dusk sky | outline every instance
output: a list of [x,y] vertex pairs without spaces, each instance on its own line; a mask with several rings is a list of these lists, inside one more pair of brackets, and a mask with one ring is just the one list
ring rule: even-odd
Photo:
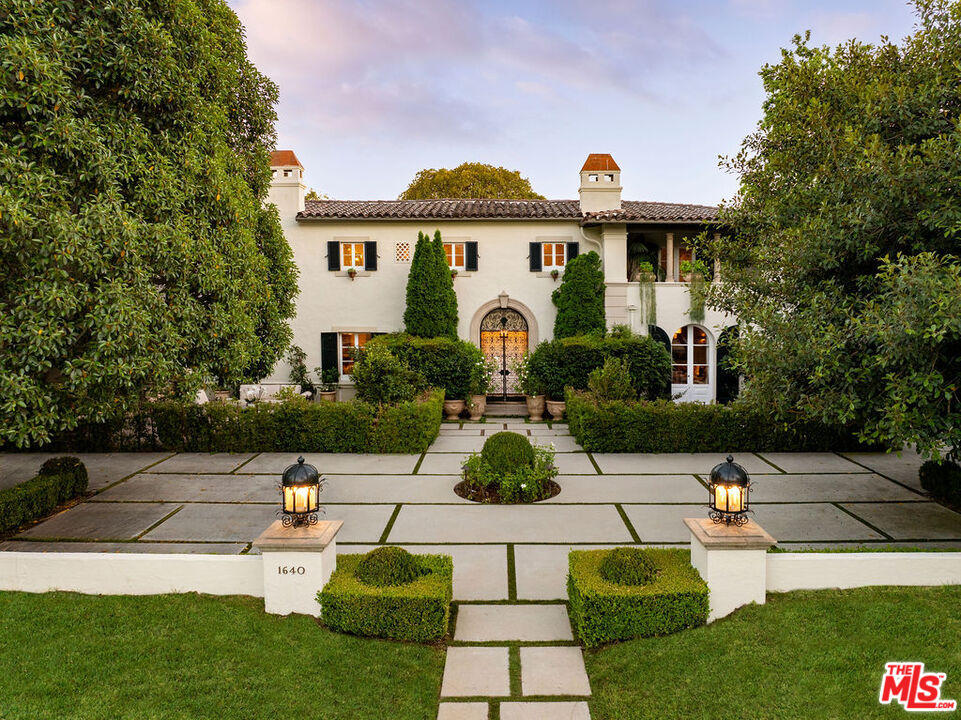
[[479,161],[516,169],[531,180],[535,190],[550,198],[577,198],[578,168],[589,152],[610,152],[621,167],[625,199],[714,204],[735,194],[738,181],[718,167],[718,155],[733,154],[759,120],[763,95],[758,71],[764,63],[776,62],[794,34],[810,28],[814,42],[833,45],[851,37],[874,43],[882,34],[898,40],[911,32],[915,17],[905,0],[560,0],[553,2],[437,0],[229,0],[246,27],[250,58],[280,86],[278,148],[294,150],[305,167],[307,185],[336,199],[392,199],[402,192],[419,169]]

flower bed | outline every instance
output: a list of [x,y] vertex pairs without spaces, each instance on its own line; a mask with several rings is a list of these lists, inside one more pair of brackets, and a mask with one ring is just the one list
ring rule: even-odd
[[[464,480],[454,488],[458,495],[474,502],[511,504],[535,502],[553,497],[561,491],[554,479],[559,472],[554,462],[554,449],[531,445],[527,438],[516,433],[502,432],[490,436],[480,454],[474,453],[464,462]],[[494,444],[501,439],[514,446],[505,452],[504,448],[493,448]]]

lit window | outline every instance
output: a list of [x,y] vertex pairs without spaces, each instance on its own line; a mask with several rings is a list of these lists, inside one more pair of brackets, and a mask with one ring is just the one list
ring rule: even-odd
[[465,267],[465,243],[444,243],[444,248],[448,266],[452,269],[463,270]]
[[371,337],[372,333],[340,333],[341,351],[341,375],[350,375],[353,366],[356,352],[365,346],[367,342]]
[[543,270],[559,269],[564,267],[566,260],[566,243],[542,243],[542,266]]
[[708,341],[706,332],[701,328],[694,326],[685,326],[678,330],[673,337],[671,345],[672,363],[672,383],[677,385],[696,384],[709,384]]
[[365,265],[364,258],[364,242],[356,243],[345,242],[341,244],[342,256],[342,269],[345,270],[352,268],[359,270],[363,270]]

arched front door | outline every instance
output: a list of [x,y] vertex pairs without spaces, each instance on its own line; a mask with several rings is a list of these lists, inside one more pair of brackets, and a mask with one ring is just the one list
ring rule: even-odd
[[503,396],[521,394],[516,384],[516,376],[512,369],[513,365],[523,359],[528,349],[528,324],[523,315],[511,308],[498,308],[485,315],[480,324],[480,347],[485,356],[494,362],[497,372],[495,376],[493,394]]
[[713,349],[710,335],[707,331],[697,325],[688,325],[678,329],[671,340],[672,370],[672,395],[677,396],[677,401],[712,403],[714,399],[714,384]]

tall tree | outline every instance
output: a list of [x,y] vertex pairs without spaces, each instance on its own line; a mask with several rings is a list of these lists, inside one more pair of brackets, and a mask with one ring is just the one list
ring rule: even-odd
[[98,421],[122,413],[146,393],[190,393],[204,380],[232,383],[267,372],[289,343],[297,272],[274,209],[264,204],[270,180],[269,151],[275,140],[277,87],[248,61],[241,23],[223,0],[180,0],[176,3],[86,2],[79,0],[0,0],[0,349],[0,443],[39,444],[82,421]]
[[522,177],[519,171],[513,171],[487,164],[466,162],[453,169],[424,169],[419,171],[408,187],[400,196],[400,200],[455,198],[535,199],[545,199],[540,195],[534,192],[528,179]]
[[433,239],[427,234],[419,232],[408,277],[404,318],[406,330],[409,334],[421,337],[457,337],[457,322],[458,318],[457,301],[450,270],[444,250],[441,232],[437,229]]
[[775,410],[784,418],[818,419],[860,427],[864,438],[890,444],[917,443],[924,452],[961,448],[961,285],[959,275],[961,216],[961,2],[918,0],[916,31],[899,45],[884,39],[875,46],[852,40],[835,48],[810,46],[808,36],[796,37],[777,65],[765,66],[761,72],[767,95],[760,124],[727,166],[741,177],[740,194],[720,214],[733,233],[706,250],[720,254],[724,283],[714,286],[713,304],[738,316],[743,326],[735,350],[735,362],[748,379],[744,400]]
[[559,338],[596,333],[603,334],[606,327],[604,300],[605,283],[600,258],[594,250],[585,254],[578,255],[568,262],[560,285],[552,294],[552,299],[557,308],[554,326],[554,337]]

